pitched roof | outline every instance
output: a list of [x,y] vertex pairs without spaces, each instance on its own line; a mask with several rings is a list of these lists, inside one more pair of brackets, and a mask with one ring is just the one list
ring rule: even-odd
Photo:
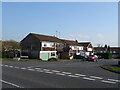
[[91,43],[89,42],[79,42],[79,43],[76,41],[70,40],[60,39],[54,36],[43,35],[39,34],[31,33],[28,35],[33,35],[34,36],[38,39],[42,41],[55,42],[61,43],[65,43],[69,45],[78,46],[82,46],[86,47]]
[[61,40],[56,37],[52,36],[43,35],[39,34],[31,33],[30,34],[35,36],[37,38],[42,41],[54,42],[63,43]]
[[73,46],[77,45],[78,47],[78,42],[71,40],[67,40],[61,39],[62,41],[69,45],[73,45]]
[[81,46],[87,47],[90,43],[91,42],[80,42],[78,43],[80,47]]

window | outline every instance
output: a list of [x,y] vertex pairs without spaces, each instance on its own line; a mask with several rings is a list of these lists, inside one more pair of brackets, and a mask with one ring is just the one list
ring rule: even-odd
[[51,56],[55,56],[55,52],[53,52],[52,51]]
[[58,43],[57,42],[56,47],[60,47],[60,44]]
[[46,45],[48,44],[44,44],[44,47],[48,46]]

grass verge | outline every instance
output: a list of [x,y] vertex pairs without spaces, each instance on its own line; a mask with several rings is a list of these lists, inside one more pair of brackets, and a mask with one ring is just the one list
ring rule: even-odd
[[6,58],[0,58],[0,61],[21,61],[19,62],[26,61],[39,61],[44,62],[57,61],[86,61],[82,59],[64,59],[52,60],[49,61],[36,59],[23,59],[17,60],[19,59]]
[[108,70],[112,72],[119,73],[120,73],[120,67],[116,66],[99,66],[102,68],[106,70]]
[[22,59],[18,60],[18,59],[6,58],[0,58],[0,61],[41,61],[43,60],[33,59]]

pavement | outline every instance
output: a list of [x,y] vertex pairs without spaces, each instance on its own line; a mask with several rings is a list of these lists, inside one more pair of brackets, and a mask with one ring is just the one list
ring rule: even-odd
[[3,61],[1,67],[2,65],[2,80],[0,80],[1,83],[2,81],[2,88],[119,88],[119,84],[120,82],[119,78],[119,74],[108,71],[101,68],[98,66],[107,65],[114,65],[118,64],[118,60],[116,59],[114,60],[100,60],[97,62],[79,61],[63,61],[55,62],[57,61],[49,62],[42,62],[34,61],[36,62],[30,61],[19,62],[11,61]]

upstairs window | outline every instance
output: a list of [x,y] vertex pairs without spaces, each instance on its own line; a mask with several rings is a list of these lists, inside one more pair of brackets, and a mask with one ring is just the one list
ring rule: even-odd
[[44,44],[44,47],[48,46],[46,45],[48,44]]
[[51,56],[55,56],[55,52],[53,52],[52,51]]

